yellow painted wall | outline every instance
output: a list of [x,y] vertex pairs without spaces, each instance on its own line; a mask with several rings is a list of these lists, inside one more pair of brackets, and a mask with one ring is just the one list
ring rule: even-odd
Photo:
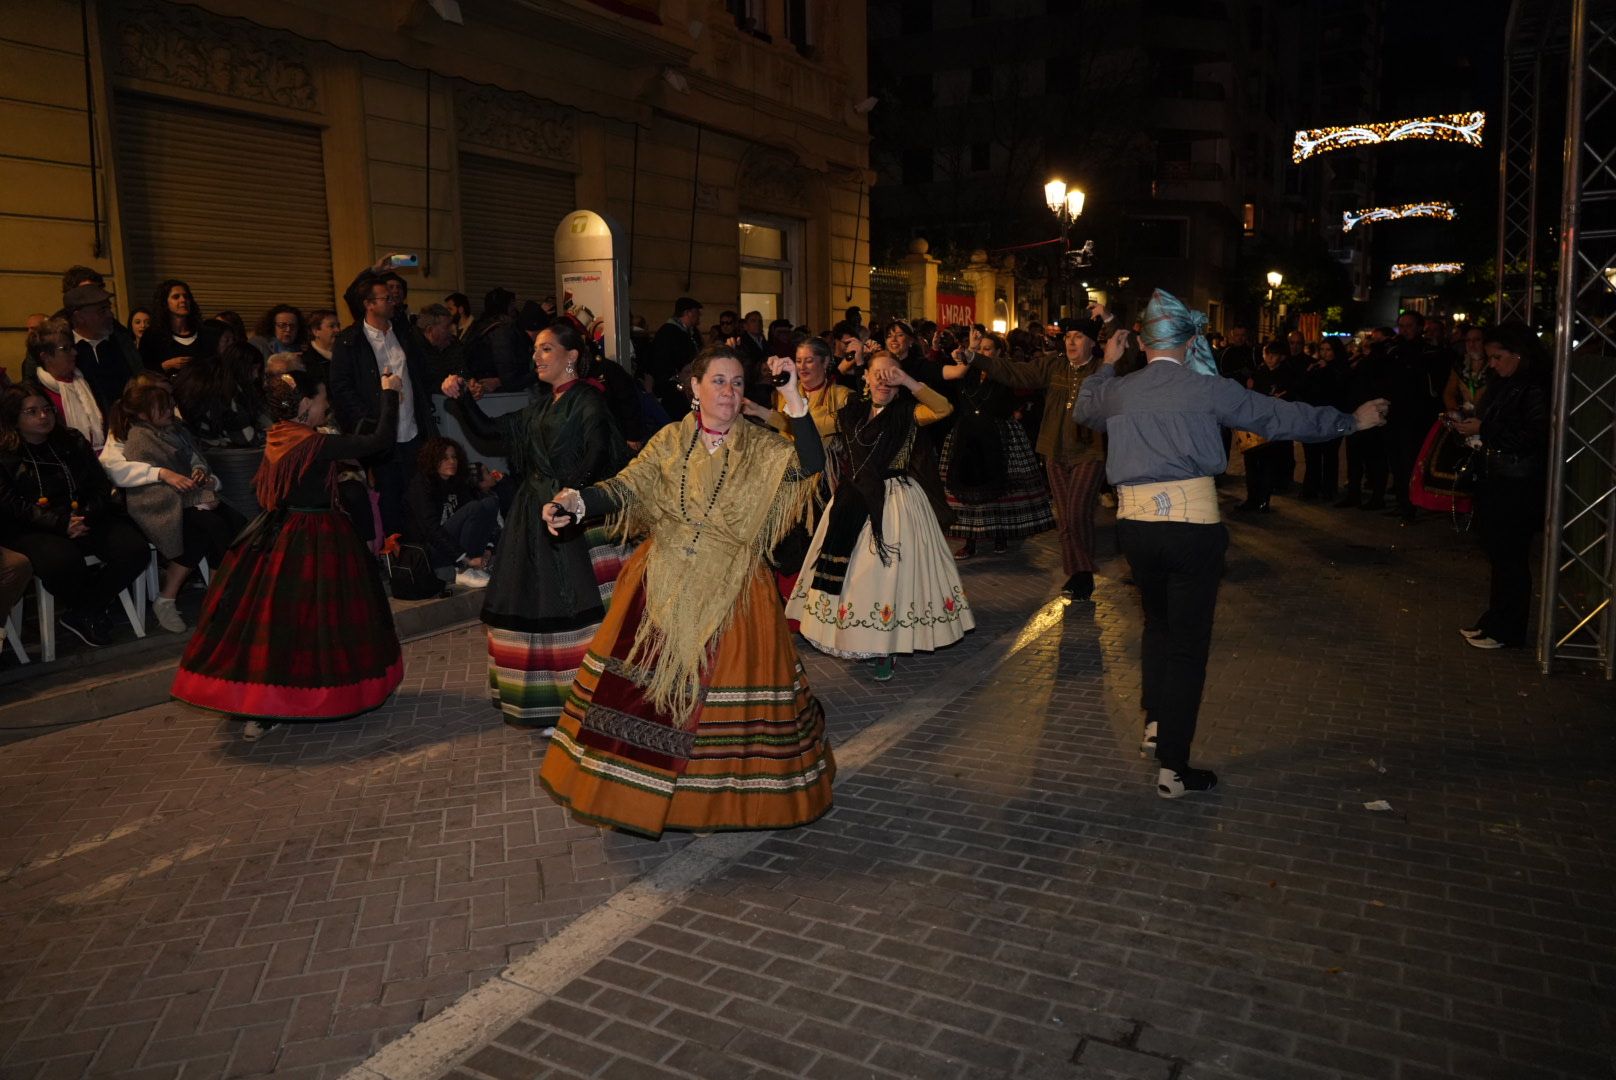
[[[851,114],[851,101],[862,94],[862,4],[839,4],[845,27],[819,62],[805,61],[784,47],[717,30],[692,43],[691,92],[677,94],[658,77],[689,18],[673,19],[624,55],[637,64],[615,72],[610,98],[554,65],[510,64],[514,55],[544,56],[549,28],[540,20],[524,26],[526,49],[491,56],[482,23],[461,30],[434,22],[375,31],[356,52],[355,28],[314,0],[203,0],[171,7],[259,42],[284,42],[294,63],[306,64],[318,94],[312,111],[235,96],[229,87],[167,85],[148,68],[133,80],[118,61],[122,5],[164,4],[167,0],[91,0],[99,99],[103,108],[116,92],[136,91],[315,124],[322,130],[335,299],[357,270],[389,251],[420,253],[431,272],[408,275],[416,309],[463,286],[455,108],[470,57],[488,55],[488,81],[530,94],[535,108],[571,110],[577,159],[561,167],[575,171],[579,206],[605,211],[625,230],[633,224],[631,309],[654,327],[668,316],[674,298],[688,293],[704,301],[708,322],[739,301],[738,217],[744,212],[766,212],[803,222],[803,309],[788,314],[817,327],[830,326],[850,302],[868,308],[868,195],[860,201],[858,179],[867,162],[862,119]],[[91,263],[113,278],[119,247],[115,161],[104,178],[103,226],[109,254],[93,259],[83,62],[78,0],[19,0],[0,28],[0,192],[0,361],[16,369],[22,353],[21,329],[28,312],[59,307],[60,273],[71,262]],[[764,133],[802,169],[807,196],[798,206],[770,207],[740,193],[740,172]],[[428,158],[425,62],[441,70],[432,80],[430,163]],[[703,125],[697,173],[697,120]]]
[[0,18],[0,133],[0,240],[0,363],[16,376],[24,351],[24,327],[30,312],[54,312],[60,308],[62,271],[74,263],[90,264],[109,276],[109,286],[117,290],[111,258],[94,256],[84,63],[79,4],[73,0],[29,0]]

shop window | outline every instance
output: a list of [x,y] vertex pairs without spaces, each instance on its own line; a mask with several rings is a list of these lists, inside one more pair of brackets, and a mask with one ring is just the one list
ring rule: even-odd
[[750,218],[739,222],[738,235],[740,302],[742,312],[760,311],[766,324],[776,318],[803,318],[799,299],[795,294],[797,275],[794,260],[798,246],[794,239],[800,227],[784,221]]

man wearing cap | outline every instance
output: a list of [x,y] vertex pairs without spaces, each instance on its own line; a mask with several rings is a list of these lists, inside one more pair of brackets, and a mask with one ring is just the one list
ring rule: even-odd
[[1140,592],[1145,621],[1142,654],[1142,704],[1146,713],[1143,749],[1154,748],[1159,766],[1156,792],[1165,799],[1214,788],[1218,779],[1212,771],[1190,767],[1189,759],[1205,677],[1216,599],[1228,539],[1212,478],[1227,468],[1219,427],[1249,430],[1270,439],[1323,441],[1385,423],[1387,402],[1368,401],[1352,415],[1328,406],[1312,406],[1256,394],[1219,374],[1204,335],[1206,314],[1189,310],[1172,295],[1157,289],[1146,310],[1140,337],[1148,365],[1124,379],[1115,377],[1115,364],[1127,346],[1125,331],[1109,338],[1102,366],[1082,384],[1073,410],[1076,421],[1108,434],[1107,476],[1118,492],[1118,536]]
[[129,380],[144,368],[132,341],[115,332],[116,325],[112,312],[112,295],[101,285],[89,284],[72,287],[63,293],[63,307],[72,329],[78,369],[85,378],[103,414],[118,400]]
[[[1068,575],[1062,593],[1078,603],[1091,600],[1094,584],[1094,502],[1104,476],[1105,447],[1098,433],[1075,422],[1071,408],[1084,381],[1095,371],[1098,341],[1103,324],[1099,317],[1061,319],[1062,350],[1041,352],[1025,363],[1007,355],[986,356],[964,348],[955,352],[956,363],[943,368],[943,378],[951,380],[962,378],[969,364],[982,369],[989,378],[1015,389],[1043,390],[1046,396],[1035,448],[1045,463],[1061,545],[1063,572]],[[1090,312],[1098,314],[1098,304]]]
[[659,328],[653,340],[644,370],[652,379],[651,392],[657,397],[672,420],[677,421],[690,411],[689,400],[678,384],[679,375],[694,359],[701,346],[699,326],[702,308],[698,301],[689,297],[681,297],[675,301],[672,317]]

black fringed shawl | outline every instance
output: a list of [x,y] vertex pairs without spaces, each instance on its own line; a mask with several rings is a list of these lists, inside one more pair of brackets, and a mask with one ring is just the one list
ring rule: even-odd
[[867,520],[870,524],[874,549],[885,565],[901,553],[883,539],[883,515],[886,479],[903,474],[906,449],[912,449],[915,430],[915,400],[904,390],[872,418],[873,403],[859,398],[848,403],[837,413],[837,426],[844,448],[835,495],[829,509],[825,537],[814,567],[813,588],[839,596],[845,579],[849,558]]

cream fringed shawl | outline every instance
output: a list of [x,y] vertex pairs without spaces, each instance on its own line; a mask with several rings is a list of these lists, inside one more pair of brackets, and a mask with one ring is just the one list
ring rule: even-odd
[[[817,475],[802,474],[793,444],[770,430],[737,420],[723,448],[711,454],[696,439],[696,419],[689,415],[678,424],[663,427],[621,473],[595,486],[617,509],[613,522],[625,534],[651,536],[644,583],[644,612],[627,659],[628,674],[658,711],[685,727],[700,701],[705,670],[747,584],[761,561],[796,524],[811,520],[818,493]],[[680,505],[681,477],[684,481],[684,513]],[[712,502],[722,472],[722,488]]]

